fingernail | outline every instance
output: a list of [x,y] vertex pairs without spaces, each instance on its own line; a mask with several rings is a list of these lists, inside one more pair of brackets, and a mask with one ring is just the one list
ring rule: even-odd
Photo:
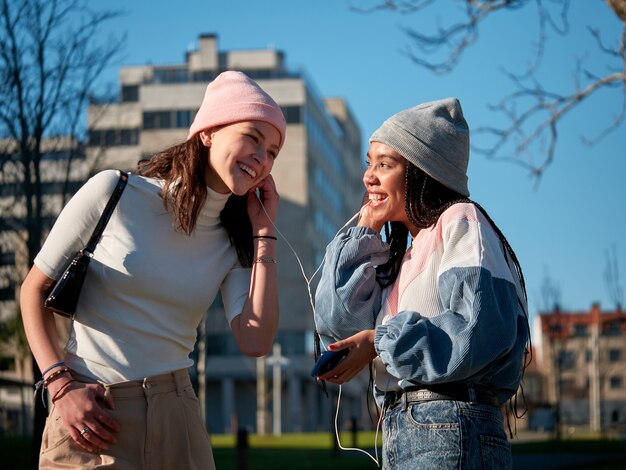
[[331,344],[331,345],[328,346],[329,351],[330,350],[334,350],[335,346]]

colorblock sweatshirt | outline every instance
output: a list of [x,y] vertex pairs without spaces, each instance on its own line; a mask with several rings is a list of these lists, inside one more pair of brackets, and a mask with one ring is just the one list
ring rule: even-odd
[[315,321],[318,332],[324,337],[333,341],[345,338],[365,329],[375,329],[375,386],[378,400],[386,391],[448,383],[478,384],[493,388],[502,404],[515,393],[520,382],[523,357],[529,334],[526,317],[526,301],[512,263],[492,226],[480,211],[471,202],[454,205],[445,211],[434,226],[419,231],[405,255],[396,282],[382,289],[377,281],[375,267],[389,260],[389,247],[377,232],[368,228],[355,227],[336,237],[327,248],[323,272],[316,292]]

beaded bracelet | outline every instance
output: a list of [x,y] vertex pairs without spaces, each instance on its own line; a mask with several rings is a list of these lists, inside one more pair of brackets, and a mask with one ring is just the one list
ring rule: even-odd
[[69,369],[66,367],[63,368],[58,370],[49,375],[46,379],[43,380],[43,387],[46,388],[53,381],[57,379],[60,375],[64,373],[69,372]]
[[45,391],[49,383],[55,380],[60,377],[60,375],[66,372],[70,372],[69,368],[65,367],[56,371],[49,375],[46,379],[42,379],[38,381],[35,385],[34,392],[34,397],[36,398],[41,389],[41,398],[44,408],[46,408]]
[[253,263],[262,263],[273,264],[277,264],[277,262],[275,259],[267,258],[258,258],[254,260]]
[[59,388],[59,389],[54,395],[51,399],[51,403],[55,404],[55,401],[62,397],[62,393],[68,385],[72,383],[77,381],[77,380],[73,378],[69,380]]
[[258,235],[251,237],[254,239],[266,239],[277,240],[277,237],[269,235]]

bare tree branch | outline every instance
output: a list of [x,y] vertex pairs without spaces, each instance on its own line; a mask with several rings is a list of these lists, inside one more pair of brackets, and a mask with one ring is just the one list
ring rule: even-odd
[[[0,139],[3,191],[0,195],[0,219],[3,226],[0,232],[0,242],[6,243],[8,228],[13,243],[20,243],[20,238],[25,239],[22,247],[14,247],[16,270],[9,281],[14,285],[19,284],[41,247],[46,226],[46,217],[54,216],[55,201],[44,196],[43,185],[58,185],[60,181],[43,181],[41,167],[46,155],[55,154],[57,144],[63,145],[63,156],[67,164],[63,172],[58,172],[60,162],[53,160],[46,165],[60,180],[64,175],[63,198],[69,185],[70,168],[81,137],[85,135],[85,114],[88,97],[93,95],[95,82],[104,69],[116,61],[121,50],[124,38],[113,38],[100,44],[98,33],[104,23],[119,16],[118,11],[93,12],[89,0],[0,0]],[[38,449],[45,420],[45,411],[37,400],[34,416],[34,447]],[[36,363],[32,360],[34,380],[40,376]],[[7,187],[12,189],[14,194],[3,194]],[[8,279],[0,274],[3,283]]]
[[43,156],[41,148],[43,139],[58,135],[69,135],[79,140],[84,131],[84,115],[88,98],[93,92],[95,82],[105,68],[119,57],[124,38],[114,38],[104,43],[95,42],[96,33],[104,23],[119,16],[120,12],[112,11],[94,12],[89,9],[89,2],[82,0],[24,0],[18,1],[0,0],[0,104],[0,137],[16,143],[18,148],[2,154],[2,164],[19,156],[22,185],[20,189],[26,208],[26,216],[23,220],[24,228],[29,234],[29,246],[38,251],[41,240],[40,220],[41,216],[41,186],[40,163]]
[[[604,42],[598,29],[589,27],[590,35],[600,52],[607,57],[609,72],[585,69],[580,58],[575,62],[573,90],[566,92],[553,92],[546,89],[537,78],[550,31],[560,35],[569,35],[568,13],[572,2],[568,0],[555,0],[549,3],[542,0],[467,0],[458,2],[461,19],[446,9],[445,24],[437,27],[435,32],[424,32],[425,28],[402,28],[413,44],[402,52],[417,65],[437,74],[449,73],[457,66],[466,50],[478,41],[480,27],[489,18],[500,12],[517,10],[535,4],[538,33],[533,59],[522,73],[504,71],[517,90],[501,99],[498,104],[489,108],[502,114],[508,124],[500,127],[486,126],[476,129],[490,142],[474,149],[490,158],[513,162],[529,170],[537,181],[556,156],[560,125],[563,118],[601,90],[620,90],[621,104],[604,128],[592,137],[580,136],[584,144],[593,145],[623,126],[626,119],[626,28],[613,46]],[[419,0],[392,1],[388,0],[369,8],[352,8],[361,13],[370,13],[385,10],[403,14],[424,14],[426,9],[441,8],[442,3]],[[604,0],[621,21],[626,23],[626,0]],[[438,62],[431,57],[441,58]]]
[[350,5],[350,10],[361,13],[370,13],[383,10],[387,10],[403,14],[412,13],[420,10],[435,2],[432,0],[408,0],[404,1],[390,0],[385,0],[383,3],[367,8],[360,6],[356,6]]
[[541,286],[541,294],[540,296],[542,303],[539,309],[541,311],[548,312],[554,310],[558,311],[562,306],[562,293],[561,288],[557,281],[554,280],[546,269]]
[[[476,133],[485,133],[497,136],[494,144],[487,148],[474,148],[479,152],[491,158],[498,158],[505,146],[511,142],[516,135],[521,137],[513,147],[513,157],[521,161],[521,156],[527,155],[530,146],[538,142],[544,142],[547,138],[547,147],[543,150],[544,158],[538,165],[532,161],[521,162],[536,176],[540,177],[545,169],[553,161],[558,135],[557,129],[559,123],[565,115],[600,89],[613,83],[626,83],[626,73],[613,73],[588,85],[584,89],[576,91],[568,95],[563,95],[545,90],[536,81],[534,88],[522,87],[516,92],[507,96],[494,108],[509,117],[511,124],[505,128],[481,127],[476,129]],[[524,102],[528,97],[531,103],[523,112],[518,113],[512,105],[517,101]],[[622,120],[617,120],[604,131],[604,135],[617,129]],[[531,133],[524,132],[527,127],[531,127]],[[538,124],[533,124],[533,120],[539,119]]]

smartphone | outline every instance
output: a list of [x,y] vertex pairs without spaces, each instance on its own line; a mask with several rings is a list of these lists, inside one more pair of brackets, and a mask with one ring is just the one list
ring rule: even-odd
[[331,370],[349,353],[350,349],[345,349],[337,351],[332,351],[328,350],[323,352],[322,353],[315,364],[311,372],[311,377],[316,377],[322,375],[327,372]]

